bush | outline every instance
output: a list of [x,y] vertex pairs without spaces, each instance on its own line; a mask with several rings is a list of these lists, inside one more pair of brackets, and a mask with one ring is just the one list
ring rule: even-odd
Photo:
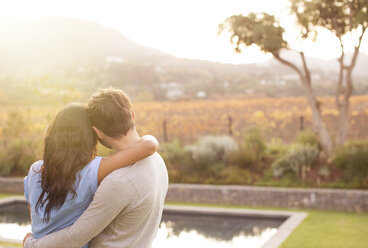
[[245,129],[244,134],[244,139],[243,148],[248,150],[254,154],[256,162],[257,164],[262,159],[267,147],[263,132],[260,128],[256,126],[252,126]]
[[41,137],[33,137],[28,118],[22,112],[15,109],[8,112],[8,117],[2,130],[0,144],[0,176],[7,176],[11,174],[23,176],[26,175],[31,164],[37,160],[37,154],[39,150],[39,146],[38,144]]
[[208,183],[216,181],[220,172],[225,168],[225,162],[229,154],[237,149],[237,144],[231,137],[225,136],[207,136],[200,139],[196,144],[185,147],[183,155],[179,162],[180,163],[181,181],[188,183]]
[[251,184],[252,180],[252,177],[249,171],[235,167],[227,167],[227,168],[221,171],[220,175],[221,179],[219,181],[223,184]]
[[241,147],[241,148],[236,151],[235,151],[228,156],[228,161],[230,165],[235,165],[241,168],[246,169],[251,169],[256,163],[256,155],[250,150],[243,147]]
[[234,139],[228,136],[206,136],[201,138],[197,144],[187,147],[191,152],[193,160],[198,164],[203,166],[205,169],[208,165],[215,164],[221,162],[225,162],[225,161],[229,154],[237,150],[238,148],[237,144]]
[[37,157],[34,144],[31,139],[23,138],[13,138],[11,141],[7,142],[6,146],[4,146],[0,153],[0,176],[7,176],[12,173],[18,175],[26,175],[31,164],[37,160]]
[[305,145],[309,145],[319,147],[319,143],[317,135],[311,130],[307,129],[308,130],[305,130],[298,132],[295,139],[296,143],[302,144]]
[[171,168],[177,168],[180,164],[181,163],[186,152],[184,147],[181,144],[178,139],[176,139],[172,141],[173,142],[160,144],[159,151],[168,167]]
[[358,187],[362,187],[367,188],[368,186],[368,142],[350,142],[341,148],[337,150],[333,158],[333,161],[336,166],[343,170],[345,180],[354,184]]
[[304,180],[305,176],[306,170],[309,170],[311,166],[318,156],[319,152],[318,148],[316,146],[308,145],[297,144],[292,146],[290,150],[283,156],[275,161],[272,165],[273,171],[275,176],[281,176],[285,173],[291,171],[302,177]]
[[182,182],[183,174],[187,173],[189,167],[192,167],[193,162],[190,151],[184,148],[177,138],[174,141],[160,144],[159,151],[163,158],[167,166],[170,182]]
[[265,157],[265,152],[267,147],[262,130],[256,126],[252,126],[245,129],[244,134],[244,140],[239,149],[235,151],[229,155],[228,160],[229,164],[237,166],[241,168],[250,169],[254,169],[259,168],[262,161]]
[[282,140],[273,138],[267,147],[267,154],[270,159],[274,160],[279,158],[285,155],[290,147],[291,146],[283,144]]

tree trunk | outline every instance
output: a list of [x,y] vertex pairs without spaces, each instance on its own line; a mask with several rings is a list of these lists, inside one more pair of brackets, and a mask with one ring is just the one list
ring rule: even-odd
[[302,83],[302,85],[306,94],[309,105],[311,107],[313,119],[313,128],[316,133],[317,133],[319,140],[320,143],[324,151],[325,151],[329,154],[333,153],[334,147],[332,140],[332,139],[324,123],[321,112],[320,108],[320,104],[317,100],[313,91],[311,87],[310,81],[309,81],[305,78],[301,79]]
[[340,147],[344,145],[345,142],[347,137],[347,133],[349,128],[349,114],[350,104],[350,100],[351,99],[343,97],[343,102],[340,103],[340,107],[338,107],[339,111],[338,122],[338,131],[336,135],[336,147]]
[[[340,59],[340,72],[337,90],[336,93],[336,100],[339,111],[338,128],[338,132],[336,136],[336,146],[338,147],[342,146],[345,142],[347,137],[347,133],[349,128],[349,120],[350,98],[353,91],[353,87],[352,72],[355,66],[356,62],[359,52],[359,47],[356,47],[350,64],[349,66],[344,66],[343,61],[344,55],[343,53]],[[343,89],[342,84],[343,80],[344,70],[346,70],[345,79],[345,86]],[[342,96],[342,99],[339,97]]]
[[313,91],[311,83],[311,79],[310,72],[307,66],[304,55],[301,51],[300,53],[303,64],[303,69],[304,73],[296,66],[290,62],[281,58],[278,54],[274,54],[275,58],[282,63],[288,66],[297,72],[299,76],[310,107],[311,107],[313,118],[313,128],[315,132],[316,132],[323,150],[330,154],[334,151],[334,145],[331,137],[324,123],[321,112],[320,108],[320,104],[317,100]]
[[[349,127],[349,118],[350,100],[353,90],[353,86],[352,73],[355,66],[364,34],[367,29],[367,26],[363,26],[361,35],[359,36],[358,43],[355,47],[354,51],[353,56],[349,65],[347,66],[344,65],[344,49],[342,41],[340,37],[339,37],[342,53],[339,61],[340,65],[340,71],[337,88],[336,95],[336,101],[339,111],[338,128],[338,132],[336,136],[336,146],[338,147],[343,146],[346,140]],[[346,69],[345,82],[346,86],[342,89],[342,85],[344,73]],[[342,103],[340,100],[340,96],[342,96]]]

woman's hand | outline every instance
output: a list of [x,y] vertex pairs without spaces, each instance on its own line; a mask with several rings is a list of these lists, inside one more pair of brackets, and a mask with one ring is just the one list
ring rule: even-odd
[[32,236],[33,238],[33,234],[31,233],[27,233],[23,240],[23,248],[25,244],[25,242],[28,238]]

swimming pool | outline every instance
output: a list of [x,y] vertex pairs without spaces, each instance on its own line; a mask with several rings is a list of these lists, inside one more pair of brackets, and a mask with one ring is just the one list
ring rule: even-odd
[[[181,248],[196,247],[205,248],[209,247],[214,248],[234,248],[247,247],[251,248],[272,247],[278,246],[267,246],[277,235],[281,226],[290,221],[290,216],[285,213],[276,212],[247,210],[229,209],[203,208],[175,206],[165,206],[164,212],[156,238],[153,243],[152,248],[166,248],[170,247]],[[31,231],[27,207],[24,199],[18,198],[13,198],[0,201],[0,240],[10,242],[20,242],[26,233]]]

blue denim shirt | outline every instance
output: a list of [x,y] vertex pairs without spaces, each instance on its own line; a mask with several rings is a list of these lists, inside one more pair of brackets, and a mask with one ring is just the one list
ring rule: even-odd
[[[77,194],[75,198],[71,193],[69,193],[63,205],[58,209],[56,208],[52,209],[49,222],[44,222],[43,220],[45,212],[44,213],[44,208],[35,209],[36,204],[42,191],[41,184],[41,175],[40,171],[43,164],[42,160],[35,162],[31,167],[28,174],[24,179],[24,195],[31,208],[32,228],[32,233],[36,239],[40,238],[50,233],[60,230],[73,224],[82,214],[87,208],[91,202],[98,186],[97,176],[99,167],[102,157],[96,157],[80,171],[79,171],[74,187]],[[88,247],[87,243],[83,248]]]

